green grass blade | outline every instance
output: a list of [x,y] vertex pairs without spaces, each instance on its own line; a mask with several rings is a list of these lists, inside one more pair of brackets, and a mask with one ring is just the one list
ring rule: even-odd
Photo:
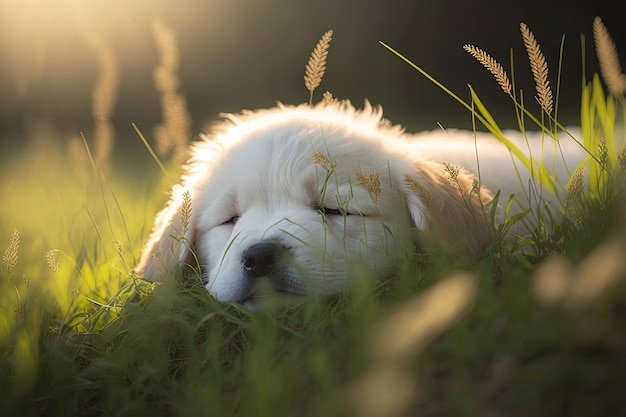
[[132,125],[138,135],[142,141],[144,145],[163,173],[168,177],[169,177],[169,175],[166,169],[160,160],[160,159],[156,154],[140,130],[135,123],[132,123]]
[[[539,183],[544,185],[550,193],[555,194],[557,191],[554,177],[544,166],[532,163],[530,159],[526,157],[522,151],[504,136],[496,121],[486,108],[474,90],[469,86],[472,98],[472,104],[466,102],[417,65],[400,53],[382,41],[379,41],[380,44],[415,69],[458,102],[469,111],[501,142],[509,149],[512,153],[532,174]],[[535,119],[537,124],[542,126],[541,122]],[[543,130],[550,133],[544,126]]]

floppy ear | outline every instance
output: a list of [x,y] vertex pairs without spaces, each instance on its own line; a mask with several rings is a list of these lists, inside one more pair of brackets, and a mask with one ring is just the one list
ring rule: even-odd
[[491,193],[479,186],[477,178],[462,168],[447,163],[441,164],[428,161],[420,161],[415,164],[415,171],[410,175],[405,175],[406,196],[409,212],[416,227],[425,232],[425,245],[459,245],[471,256],[475,257],[480,256],[493,239],[493,230],[487,219],[484,208],[492,199]]
[[143,247],[139,264],[135,267],[135,272],[146,279],[152,281],[158,281],[167,272],[173,270],[177,265],[187,263],[192,260],[196,226],[194,216],[191,210],[191,197],[179,183],[172,190],[170,200],[162,211],[157,215],[154,226],[147,242]]

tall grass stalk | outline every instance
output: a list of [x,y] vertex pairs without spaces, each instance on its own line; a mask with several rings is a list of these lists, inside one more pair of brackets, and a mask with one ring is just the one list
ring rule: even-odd
[[99,165],[105,170],[109,168],[115,140],[115,130],[110,120],[117,100],[120,78],[120,71],[118,59],[112,47],[104,37],[90,32],[85,38],[95,53],[98,63],[98,77],[92,89],[92,115],[94,122],[94,137],[95,157]]
[[160,98],[162,118],[162,122],[153,128],[157,153],[162,157],[170,156],[176,163],[182,163],[186,157],[186,152],[191,134],[191,120],[184,95],[180,93],[181,83],[179,78],[180,54],[178,46],[176,32],[161,19],[154,19],[152,26],[153,34],[159,57],[159,63],[153,72],[154,84]]

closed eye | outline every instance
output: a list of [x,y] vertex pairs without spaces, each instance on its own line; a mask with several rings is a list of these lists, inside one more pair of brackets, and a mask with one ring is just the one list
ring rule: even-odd
[[341,215],[341,216],[353,214],[347,211],[338,209],[323,207],[319,207],[318,209],[321,214],[326,215]]
[[236,224],[239,218],[239,216],[234,216],[223,222],[219,225],[228,225],[228,224],[232,225]]

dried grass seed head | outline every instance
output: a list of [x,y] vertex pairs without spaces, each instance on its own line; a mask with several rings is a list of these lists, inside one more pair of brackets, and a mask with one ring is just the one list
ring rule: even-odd
[[322,167],[326,169],[330,169],[332,166],[329,159],[319,152],[317,151],[313,153],[312,153],[311,157],[314,163],[315,163],[322,166]]
[[547,114],[551,114],[553,109],[553,97],[551,89],[549,85],[548,76],[548,65],[539,45],[534,36],[526,24],[522,22],[520,25],[523,41],[526,48],[530,63],[532,73],[535,81],[537,94],[536,98],[542,108]]
[[452,182],[457,182],[458,175],[459,173],[460,167],[447,162],[443,162],[444,172],[445,172],[448,179]]
[[186,190],[183,193],[182,197],[181,220],[183,227],[183,232],[186,233],[189,229],[190,221],[192,210],[192,203],[190,191]]
[[577,169],[572,176],[569,183],[567,187],[567,198],[569,199],[573,198],[581,193],[583,189],[583,181],[585,169],[584,166]]
[[333,104],[335,104],[339,101],[333,95],[330,91],[325,91],[323,94],[322,99],[323,103],[328,105]]
[[426,188],[416,179],[405,174],[405,180],[409,189],[415,193],[423,200],[429,205],[432,201],[432,196],[427,188]]
[[56,252],[53,250],[49,250],[46,254],[46,261],[47,265],[51,272],[56,273],[58,272],[59,266],[56,256]]
[[2,266],[9,275],[17,265],[19,256],[20,236],[19,230],[15,227],[9,240],[9,243],[5,249],[2,259]]
[[311,98],[309,103],[312,103],[312,96],[314,91],[320,84],[325,73],[327,57],[333,32],[332,30],[328,30],[318,42],[312,52],[306,65],[304,79],[306,88],[309,90]]
[[462,47],[477,60],[486,68],[487,68],[494,77],[504,92],[508,95],[512,97],[512,87],[507,73],[501,65],[496,60],[483,50],[473,45],[467,44]]
[[376,202],[381,193],[380,177],[378,172],[373,172],[365,175],[361,173],[357,173],[356,177],[358,182],[366,189],[374,201]]
[[608,148],[607,141],[605,137],[601,137],[598,143],[597,156],[598,159],[602,165],[602,166],[606,166],[606,165],[609,161],[609,153]]
[[153,77],[155,88],[159,95],[162,115],[162,122],[154,127],[157,152],[160,156],[164,156],[173,151],[175,159],[182,160],[188,145],[191,129],[191,117],[188,111],[185,97],[180,92],[180,81],[179,77],[180,61],[180,54],[176,32],[160,19],[155,19],[152,26],[154,39],[157,50],[159,61],[153,73]]
[[593,31],[595,47],[599,63],[601,74],[610,93],[615,96],[625,95],[626,91],[626,74],[622,74],[622,69],[617,52],[617,48],[606,27],[600,17],[596,17],[593,22]]
[[617,156],[617,166],[620,172],[625,172],[626,170],[626,146],[623,146],[621,150]]

